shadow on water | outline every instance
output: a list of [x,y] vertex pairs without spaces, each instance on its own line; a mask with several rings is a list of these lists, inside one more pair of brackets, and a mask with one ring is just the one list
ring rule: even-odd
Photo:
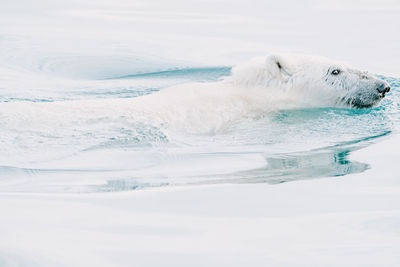
[[[313,150],[294,153],[280,154],[271,156],[265,155],[265,167],[226,174],[219,174],[196,176],[175,177],[171,176],[154,178],[144,177],[134,177],[130,175],[122,175],[117,171],[113,171],[53,169],[29,169],[0,166],[0,177],[8,177],[21,178],[22,185],[13,179],[16,184],[9,186],[3,183],[2,188],[7,191],[20,192],[34,191],[55,192],[85,193],[126,191],[150,188],[172,186],[225,184],[239,184],[256,183],[279,184],[285,182],[334,177],[363,172],[369,168],[368,164],[351,160],[351,153],[369,145],[379,138],[391,134],[389,131],[382,134]],[[94,184],[89,181],[83,184],[74,185],[74,183],[59,184],[52,178],[61,176],[70,180],[68,177],[83,177],[104,175],[106,183]],[[33,186],[38,180],[42,180],[40,189]]]
[[258,183],[278,184],[286,182],[304,180],[310,179],[334,177],[363,172],[369,168],[368,164],[351,160],[349,156],[353,152],[363,148],[374,142],[377,138],[384,137],[392,132],[388,131],[382,134],[342,143],[336,145],[298,153],[282,154],[270,157],[265,156],[266,166],[261,168],[228,174],[200,176],[185,178],[183,181],[178,178],[168,177],[169,182],[157,183],[142,183],[137,179],[113,180],[108,181],[106,185],[96,186],[95,191],[107,192],[116,191],[135,190],[145,188],[167,186],[202,185],[220,184],[227,183],[233,184]]
[[343,176],[349,174],[363,172],[369,168],[368,164],[350,160],[349,156],[351,152],[357,150],[353,148],[342,148],[323,151],[312,151],[295,154],[281,155],[277,157],[267,157],[265,158],[267,165],[263,168],[237,173],[223,181],[229,182],[242,183],[264,183],[275,184],[299,180],[328,177]]
[[[265,165],[260,168],[241,171],[226,174],[198,175],[191,176],[187,175],[163,175],[152,177],[142,177],[133,170],[122,170],[114,169],[110,170],[98,169],[40,169],[20,168],[8,166],[0,166],[0,192],[56,192],[83,193],[110,192],[136,190],[159,187],[197,185],[258,183],[277,184],[293,181],[322,178],[334,177],[363,172],[369,168],[368,164],[352,160],[350,156],[352,152],[359,150],[390,134],[392,131],[386,131],[380,134],[339,143],[335,145],[306,151],[292,153],[264,154],[260,151],[251,153],[264,155]],[[78,178],[84,177],[85,182]],[[210,157],[216,156],[211,152]],[[238,154],[232,153],[233,157]]]

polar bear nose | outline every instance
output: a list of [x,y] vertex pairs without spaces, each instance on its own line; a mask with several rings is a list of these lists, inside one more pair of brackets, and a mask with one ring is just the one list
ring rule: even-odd
[[377,88],[376,88],[381,97],[384,97],[386,93],[390,91],[390,86],[385,83],[380,84]]

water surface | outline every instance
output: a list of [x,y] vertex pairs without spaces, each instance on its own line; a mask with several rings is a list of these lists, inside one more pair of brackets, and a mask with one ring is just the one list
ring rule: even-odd
[[[137,72],[132,74],[112,77],[110,72],[100,79],[71,79],[52,77],[31,73],[29,79],[34,79],[43,85],[40,89],[31,88],[27,82],[17,90],[13,87],[21,76],[19,72],[10,72],[2,78],[2,88],[0,92],[0,105],[15,103],[13,107],[24,111],[1,115],[0,127],[2,152],[0,156],[0,191],[5,192],[95,192],[133,190],[151,187],[224,183],[267,183],[274,184],[305,179],[342,176],[367,170],[369,167],[366,163],[351,161],[350,153],[376,142],[395,131],[394,125],[398,120],[398,79],[381,76],[391,84],[393,89],[379,107],[364,110],[329,108],[319,108],[277,111],[256,119],[248,119],[232,124],[222,132],[198,135],[167,131],[146,123],[133,121],[129,118],[112,113],[63,128],[63,118],[58,118],[58,127],[50,127],[40,124],[47,118],[34,118],[29,111],[29,103],[46,102],[60,102],[80,100],[93,100],[106,101],[110,99],[138,97],[156,92],[172,85],[189,82],[208,82],[217,81],[230,74],[230,67],[203,67],[199,68],[176,68],[150,72]],[[49,110],[48,114],[57,113],[62,110]],[[85,117],[76,110],[78,117]]]

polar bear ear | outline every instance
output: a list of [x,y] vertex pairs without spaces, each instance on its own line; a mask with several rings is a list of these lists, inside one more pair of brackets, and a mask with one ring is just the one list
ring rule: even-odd
[[291,68],[287,62],[282,56],[275,55],[271,55],[267,57],[266,62],[266,66],[271,75],[278,78],[283,78],[283,79],[287,78],[291,76],[293,72]]

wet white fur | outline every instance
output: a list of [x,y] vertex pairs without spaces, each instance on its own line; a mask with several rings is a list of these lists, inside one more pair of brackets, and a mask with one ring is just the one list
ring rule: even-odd
[[[337,106],[342,107],[346,105],[345,101],[354,97],[375,97],[376,93],[375,84],[375,77],[371,76],[369,80],[363,78],[366,74],[352,68],[346,64],[321,57],[302,55],[270,55],[255,58],[246,63],[233,68],[232,75],[219,82],[209,83],[198,83],[184,84],[165,89],[160,92],[133,100],[134,104],[153,113],[155,118],[161,121],[167,122],[169,126],[176,128],[192,129],[204,131],[217,131],[226,127],[236,121],[247,118],[257,118],[275,110],[308,107],[332,107]],[[329,71],[336,68],[341,70],[341,75],[337,77],[331,76]],[[372,101],[380,102],[374,98]],[[367,86],[361,84],[366,82]]]
[[[375,97],[374,84],[377,80],[373,77],[365,78],[366,74],[351,68],[346,64],[319,57],[299,55],[271,55],[264,57],[258,57],[244,64],[233,68],[232,75],[218,82],[206,83],[192,83],[175,86],[147,96],[129,99],[88,100],[47,103],[34,103],[28,102],[4,103],[0,104],[0,117],[9,129],[21,127],[29,129],[56,129],[62,127],[74,127],[78,125],[95,125],[100,121],[119,122],[123,125],[139,122],[147,123],[163,128],[192,133],[212,133],[219,132],[238,122],[249,118],[257,119],[275,110],[308,107],[344,106],[343,101],[353,96],[371,98]],[[343,71],[340,77],[331,77],[328,72],[333,68],[339,68]]]

